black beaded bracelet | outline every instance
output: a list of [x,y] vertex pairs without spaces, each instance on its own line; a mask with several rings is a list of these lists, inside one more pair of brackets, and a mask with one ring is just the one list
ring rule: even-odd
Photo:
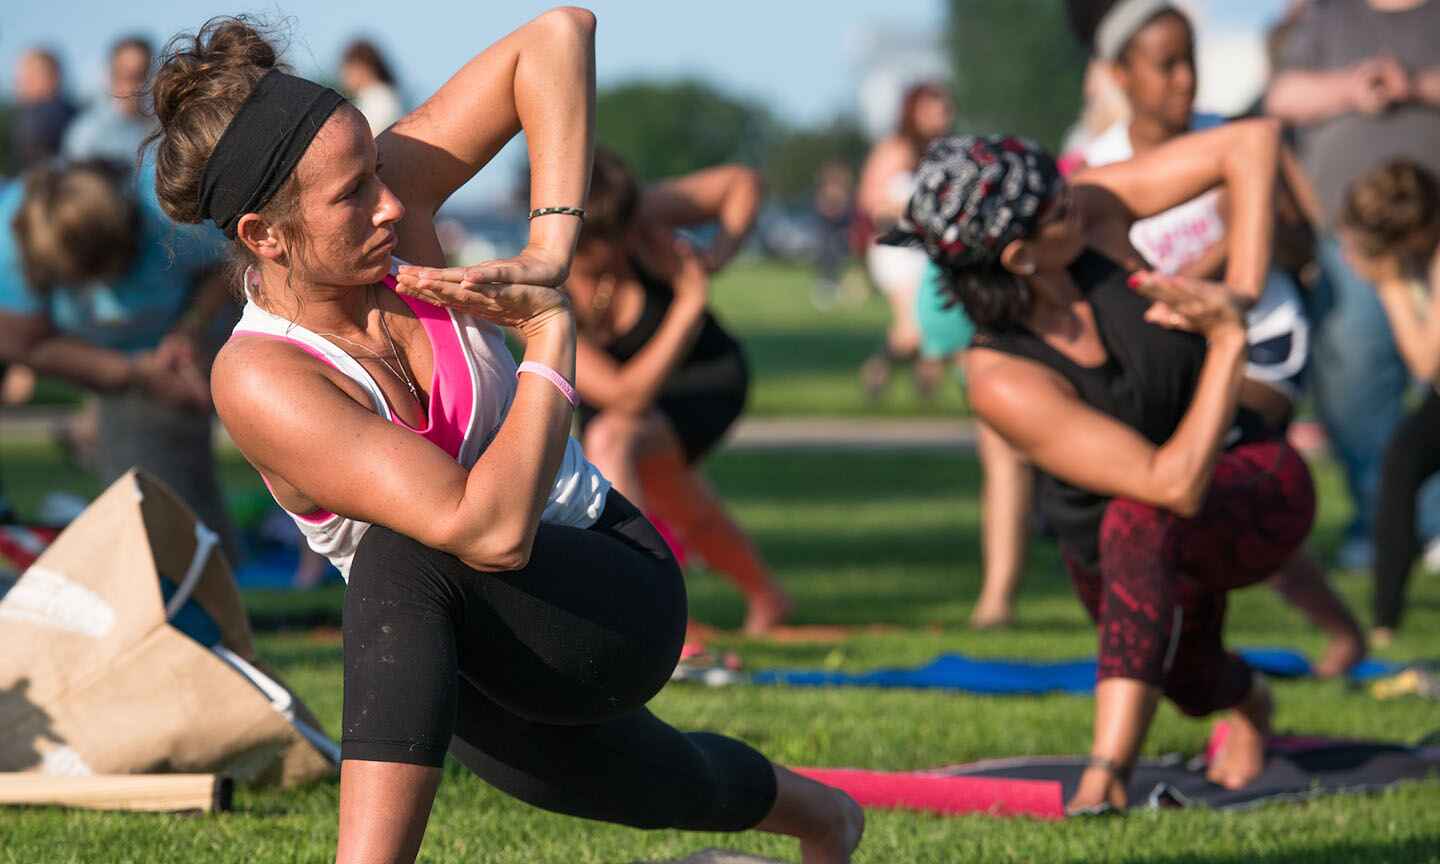
[[583,222],[585,218],[586,212],[583,208],[560,206],[555,207],[546,207],[534,209],[529,212],[528,218],[532,220],[538,217],[548,215],[572,215],[577,217]]

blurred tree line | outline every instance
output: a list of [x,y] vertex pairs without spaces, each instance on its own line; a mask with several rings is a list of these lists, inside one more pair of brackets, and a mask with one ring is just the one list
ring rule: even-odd
[[813,189],[815,171],[825,162],[838,159],[857,166],[869,145],[857,120],[844,116],[811,128],[784,123],[763,105],[725,93],[708,83],[689,79],[675,82],[636,81],[602,89],[597,97],[597,135],[599,142],[617,152],[646,183],[726,162],[741,162],[763,171],[772,197],[792,204],[808,201]]
[[[787,125],[765,106],[727,93],[705,81],[633,81],[602,89],[598,96],[598,140],[624,157],[643,181],[654,181],[724,162],[743,162],[763,171],[773,199],[803,206],[812,198],[817,169],[828,161],[839,160],[858,170],[870,143],[856,117],[843,115],[816,126]],[[948,0],[942,39],[951,60],[959,132],[1004,131],[1027,135],[1054,149],[1079,114],[1087,52],[1071,29],[1066,0]],[[1109,0],[1070,0],[1070,5],[1106,7]]]
[[[1066,14],[1075,15],[1064,0],[948,0],[945,38],[953,69],[952,85],[957,107],[958,129],[968,132],[1006,132],[1027,136],[1052,149],[1058,148],[1065,132],[1080,115],[1083,81],[1088,52],[1073,32]],[[1103,7],[1109,3],[1085,3]]]

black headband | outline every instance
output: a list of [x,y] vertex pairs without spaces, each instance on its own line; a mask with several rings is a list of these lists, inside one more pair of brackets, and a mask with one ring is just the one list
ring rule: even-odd
[[240,216],[261,210],[287,180],[317,132],[344,98],[338,92],[273,68],[262,77],[220,137],[202,173],[199,205],[202,218],[209,219],[233,240]]

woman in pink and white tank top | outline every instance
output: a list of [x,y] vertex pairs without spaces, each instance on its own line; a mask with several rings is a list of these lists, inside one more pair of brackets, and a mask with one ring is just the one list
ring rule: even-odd
[[[410,862],[418,852],[447,752],[507,794],[557,812],[644,828],[735,831],[753,828],[798,836],[808,861],[848,862],[864,820],[848,796],[775,766],[751,747],[717,735],[680,733],[643,707],[668,679],[680,652],[687,618],[683,579],[662,538],[589,462],[569,433],[575,404],[576,323],[562,291],[584,209],[594,129],[594,17],[568,7],[542,14],[471,59],[422,106],[374,139],[362,115],[334,91],[284,72],[272,47],[248,20],[220,17],[173,43],[155,79],[157,193],[176,222],[211,221],[228,235],[244,272],[245,313],[213,367],[213,400],[232,438],[316,549],[347,574],[338,862]],[[529,243],[516,258],[446,270],[433,223],[438,207],[523,129],[530,150],[532,206]],[[526,345],[518,368],[507,349],[502,328],[512,329]]]

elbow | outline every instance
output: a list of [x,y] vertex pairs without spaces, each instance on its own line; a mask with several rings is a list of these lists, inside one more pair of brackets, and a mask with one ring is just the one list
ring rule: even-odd
[[458,557],[468,566],[480,572],[511,572],[521,570],[528,566],[533,548],[535,531],[531,531],[520,534],[491,531],[468,546]]
[[1176,515],[1186,519],[1193,518],[1199,513],[1204,501],[1204,487],[1197,487],[1178,490],[1165,505],[1165,509],[1169,510]]
[[572,6],[564,6],[551,9],[539,16],[536,20],[566,36],[580,36],[592,39],[597,27],[596,15],[588,9]]
[[1182,518],[1192,518],[1199,513],[1204,503],[1209,484],[1209,474],[1196,474],[1196,476],[1177,479],[1167,485],[1154,503],[1158,506]]
[[1274,117],[1260,117],[1245,121],[1249,142],[1254,149],[1264,152],[1273,152],[1277,154],[1277,159],[1281,139],[1282,127],[1281,121]]
[[763,199],[766,192],[766,184],[762,174],[756,169],[746,166],[737,166],[737,174],[739,185],[752,197],[757,200]]
[[538,525],[517,524],[517,520],[506,518],[490,519],[462,518],[457,513],[457,518],[445,524],[435,526],[435,536],[420,539],[425,544],[451,553],[472,569],[483,572],[505,572],[523,569],[529,562]]

